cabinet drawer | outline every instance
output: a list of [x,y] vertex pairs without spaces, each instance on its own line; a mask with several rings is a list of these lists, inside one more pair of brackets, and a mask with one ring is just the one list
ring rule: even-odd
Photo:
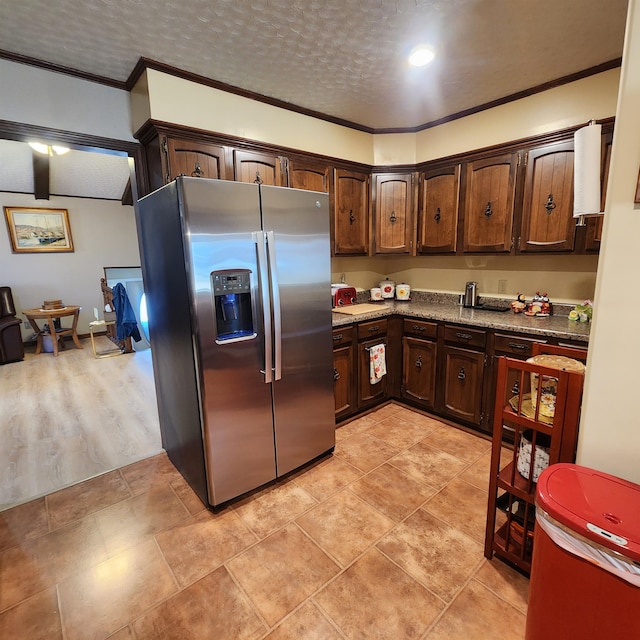
[[465,327],[445,325],[445,342],[471,347],[484,348],[486,344],[486,332],[481,330],[472,329]]
[[436,339],[437,335],[437,323],[410,319],[405,318],[403,321],[403,335],[407,336],[411,336],[428,339]]
[[385,335],[387,331],[387,320],[384,319],[374,321],[364,322],[357,325],[357,330],[358,340],[373,338],[380,336]]
[[333,329],[333,347],[335,348],[353,342],[354,336],[354,326],[346,326],[339,328]]
[[508,355],[513,355],[527,358],[531,356],[533,343],[546,343],[546,340],[540,339],[527,338],[513,335],[496,333],[494,345],[495,351],[497,353]]

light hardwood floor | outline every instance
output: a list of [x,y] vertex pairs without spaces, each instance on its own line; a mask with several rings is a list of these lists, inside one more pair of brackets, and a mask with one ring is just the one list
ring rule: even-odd
[[[50,353],[34,355],[33,348],[28,349],[24,361],[0,366],[0,511],[108,471],[159,453],[162,449],[150,350],[101,359],[94,358],[90,341],[85,338],[82,342],[84,349],[78,349],[70,342],[57,358]],[[97,337],[97,350],[108,349],[111,344],[106,337]]]

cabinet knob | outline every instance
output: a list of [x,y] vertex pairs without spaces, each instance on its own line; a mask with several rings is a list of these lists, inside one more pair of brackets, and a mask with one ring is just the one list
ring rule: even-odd
[[441,220],[441,212],[440,207],[438,207],[434,216],[434,218],[435,222],[439,224],[439,223]]
[[553,199],[553,194],[549,194],[545,207],[547,213],[549,216],[556,207],[556,205]]
[[378,332],[380,329],[380,327],[376,325],[377,326],[373,326],[368,329],[369,332]]
[[333,336],[333,340],[336,341],[342,340],[343,338],[343,334],[337,334]]
[[349,216],[349,221],[350,225],[353,225],[355,221],[355,217],[352,209],[350,209]]
[[457,376],[458,379],[462,381],[463,381],[466,379],[466,375],[464,367],[462,367],[459,372]]
[[516,380],[513,385],[511,389],[511,393],[516,396],[520,394],[520,387],[519,382],[520,381]]
[[484,212],[484,216],[488,218],[489,218],[492,216],[493,212],[492,207],[492,203],[490,202],[488,202]]
[[418,356],[418,357],[415,364],[416,368],[420,370],[422,366],[422,360],[421,356]]
[[425,327],[417,325],[413,325],[413,330],[421,332],[423,332],[426,330]]
[[341,377],[340,374],[336,368],[334,368],[334,381],[338,381],[340,378]]
[[256,172],[256,176],[254,182],[254,183],[258,184],[262,184],[263,183],[263,179],[261,177],[259,172],[257,170]]
[[470,340],[472,337],[472,335],[467,333],[456,332],[458,333],[455,334],[458,339],[465,340]]
[[508,345],[510,348],[520,350],[525,350],[527,347],[527,345],[519,343],[509,342]]
[[191,175],[193,177],[201,177],[203,176],[203,172],[201,168],[200,163],[201,162],[197,161],[196,160],[194,170]]
[[394,224],[396,222],[397,218],[395,214],[395,211],[392,211],[389,219],[391,223],[392,224]]

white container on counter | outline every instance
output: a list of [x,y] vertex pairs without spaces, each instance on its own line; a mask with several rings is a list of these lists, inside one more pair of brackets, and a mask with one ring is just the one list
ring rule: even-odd
[[411,286],[405,283],[401,283],[396,286],[395,294],[397,300],[404,301],[409,300],[410,298]]
[[393,298],[395,294],[395,282],[388,279],[380,282],[380,287],[382,291],[382,298]]
[[375,301],[382,300],[382,289],[378,287],[375,287],[370,289],[370,299]]

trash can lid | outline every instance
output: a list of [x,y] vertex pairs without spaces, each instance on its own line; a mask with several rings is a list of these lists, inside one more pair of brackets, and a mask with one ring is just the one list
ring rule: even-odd
[[538,480],[536,494],[536,504],[563,525],[590,540],[620,553],[636,562],[640,562],[640,486],[620,478],[579,465],[564,463],[559,463],[550,466],[542,472]]

